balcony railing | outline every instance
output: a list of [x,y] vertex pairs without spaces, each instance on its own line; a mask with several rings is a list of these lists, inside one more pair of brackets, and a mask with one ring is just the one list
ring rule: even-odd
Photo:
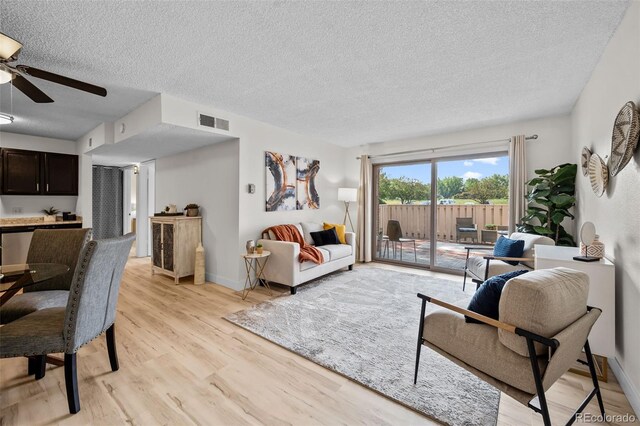
[[[508,226],[509,205],[486,205],[437,205],[436,225],[437,239],[441,241],[456,241],[456,218],[471,218],[477,226],[479,237],[486,224]],[[379,205],[378,220],[378,231],[385,233],[388,220],[396,220],[400,222],[404,237],[411,238],[429,239],[431,234],[431,205],[386,205]]]

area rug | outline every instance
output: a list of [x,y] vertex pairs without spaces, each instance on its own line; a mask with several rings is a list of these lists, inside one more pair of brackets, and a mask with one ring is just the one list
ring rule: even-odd
[[[359,267],[351,271],[337,272],[300,287],[296,295],[286,295],[227,316],[227,320],[312,361],[347,377],[435,420],[449,425],[496,425],[500,394],[497,390],[428,348],[423,346],[417,386],[413,384],[414,365],[421,301],[415,296],[419,292],[452,303],[463,303],[470,297],[462,292],[460,280],[445,280],[376,268]],[[427,304],[427,312],[435,309],[434,305]]]

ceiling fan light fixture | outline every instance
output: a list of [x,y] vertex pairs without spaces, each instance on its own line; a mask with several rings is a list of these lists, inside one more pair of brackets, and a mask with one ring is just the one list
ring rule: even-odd
[[4,84],[9,82],[11,81],[13,77],[12,73],[9,72],[5,70],[0,67],[0,84]]
[[7,60],[11,58],[19,52],[23,46],[21,43],[4,34],[0,32],[0,58]]
[[0,113],[0,125],[13,123],[12,122],[14,121],[14,117],[8,114],[4,113]]

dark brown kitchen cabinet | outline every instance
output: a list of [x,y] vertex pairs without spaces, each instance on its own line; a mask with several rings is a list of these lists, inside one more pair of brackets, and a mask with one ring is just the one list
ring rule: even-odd
[[2,194],[13,195],[39,195],[41,192],[41,175],[40,152],[10,149],[2,149]]
[[78,195],[78,156],[72,155],[53,153],[43,153],[44,171],[44,195]]
[[78,195],[78,156],[74,155],[12,149],[1,149],[0,176],[1,181],[0,190],[0,195]]

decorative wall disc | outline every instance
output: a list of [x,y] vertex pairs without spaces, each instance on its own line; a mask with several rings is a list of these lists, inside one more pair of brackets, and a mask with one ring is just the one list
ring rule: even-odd
[[615,176],[626,166],[633,156],[633,152],[637,146],[640,133],[640,119],[638,110],[633,102],[628,101],[621,109],[616,118],[613,129],[611,148],[611,152],[609,160],[609,171],[611,176]]
[[582,150],[581,157],[581,167],[583,175],[586,176],[588,175],[589,171],[588,172],[589,161],[592,154],[591,150],[585,146]]
[[597,154],[593,153],[590,158],[589,163],[589,177],[592,188],[594,192],[598,197],[602,196],[606,188],[608,181],[608,168],[604,161],[600,158]]

